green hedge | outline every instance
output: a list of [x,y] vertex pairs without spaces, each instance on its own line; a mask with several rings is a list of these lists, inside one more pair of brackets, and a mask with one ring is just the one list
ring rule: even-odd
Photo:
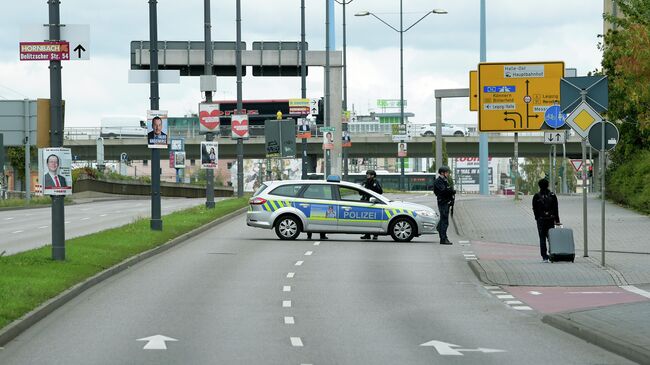
[[635,157],[615,167],[608,172],[607,179],[606,193],[607,197],[613,201],[632,208],[646,214],[650,214],[650,151],[646,150],[635,155]]

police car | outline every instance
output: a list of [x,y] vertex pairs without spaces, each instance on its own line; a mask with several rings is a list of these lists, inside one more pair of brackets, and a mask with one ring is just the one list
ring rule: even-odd
[[374,192],[353,183],[343,182],[337,177],[330,177],[325,181],[305,180],[283,181],[271,181],[263,183],[250,200],[247,215],[247,226],[276,230],[277,237],[284,240],[295,240],[301,232],[322,233],[365,233],[385,235],[389,234],[395,241],[405,242],[424,234],[435,234],[439,215],[431,208],[418,204],[391,200]]

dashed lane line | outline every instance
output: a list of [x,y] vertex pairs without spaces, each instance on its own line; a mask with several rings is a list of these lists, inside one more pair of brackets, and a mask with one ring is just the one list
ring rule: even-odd
[[286,278],[294,278],[295,274],[294,272],[289,272],[288,274],[287,272]]
[[283,300],[282,305],[283,308],[291,308],[292,306],[292,301],[290,300]]
[[290,339],[292,346],[297,347],[303,347],[303,345],[302,341],[300,337],[290,337]]
[[37,228],[39,229],[43,229],[49,227],[46,225],[45,226],[41,226]]
[[295,324],[295,320],[293,316],[285,316],[284,319],[284,324]]
[[313,246],[314,245],[315,246],[319,246],[321,242],[320,241],[314,242]]
[[620,286],[621,288],[625,290],[642,296],[650,299],[650,292],[646,291],[631,285],[627,285],[625,286]]
[[286,285],[288,286],[283,286],[283,292],[291,292],[291,286],[290,286]]
[[21,233],[25,231],[23,230],[18,230],[10,233],[14,234]]
[[297,261],[295,264],[295,266],[303,266],[301,265],[305,262],[303,261]]
[[311,256],[313,253],[313,251],[306,251],[304,255],[307,256]]

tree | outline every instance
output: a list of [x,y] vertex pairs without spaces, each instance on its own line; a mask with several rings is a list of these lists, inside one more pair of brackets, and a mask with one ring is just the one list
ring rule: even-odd
[[[6,156],[9,162],[15,173],[15,178],[21,180],[23,184],[22,187],[26,187],[25,186],[26,181],[30,181],[30,178],[25,179],[25,148],[21,146],[19,147],[7,147],[7,151]],[[37,157],[37,148],[30,148],[30,161],[36,161]]]

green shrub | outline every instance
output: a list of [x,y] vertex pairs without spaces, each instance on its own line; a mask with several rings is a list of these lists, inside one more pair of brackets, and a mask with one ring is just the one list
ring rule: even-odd
[[618,165],[614,168],[608,171],[606,178],[606,194],[608,198],[615,202],[632,208],[650,215],[650,150],[646,150],[636,154],[632,159]]

